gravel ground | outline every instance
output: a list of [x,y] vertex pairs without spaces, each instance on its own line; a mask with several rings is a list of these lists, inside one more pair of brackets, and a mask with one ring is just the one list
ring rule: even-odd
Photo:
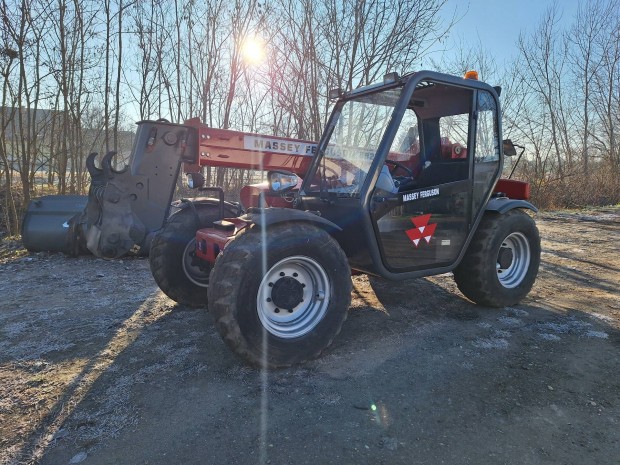
[[137,258],[106,261],[87,256],[74,259],[55,254],[27,254],[16,241],[4,240],[0,252],[0,464],[175,464],[319,464],[482,464],[620,464],[620,207],[585,211],[542,213],[536,218],[543,238],[542,264],[535,288],[521,305],[497,310],[474,305],[462,297],[449,274],[397,284],[363,276],[354,277],[353,303],[342,333],[321,358],[294,368],[268,373],[246,367],[222,343],[207,312],[178,306],[159,292],[149,272],[148,260]]

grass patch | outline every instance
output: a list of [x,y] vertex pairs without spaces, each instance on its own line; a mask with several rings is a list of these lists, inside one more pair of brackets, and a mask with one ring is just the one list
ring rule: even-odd
[[21,236],[8,236],[0,238],[0,264],[5,263],[19,259],[28,255],[29,253],[23,246],[21,239]]

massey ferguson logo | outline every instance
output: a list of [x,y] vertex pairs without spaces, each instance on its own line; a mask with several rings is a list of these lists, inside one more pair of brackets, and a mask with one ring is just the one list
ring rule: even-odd
[[300,140],[295,140],[277,139],[264,136],[244,136],[244,148],[248,150],[264,152],[264,151],[278,153],[293,155],[312,155],[316,152],[317,144],[307,143]]
[[407,235],[417,248],[419,244],[421,239],[424,239],[428,244],[432,238],[436,228],[437,224],[429,224],[431,214],[426,214],[418,217],[410,218],[415,227],[411,229],[405,231]]

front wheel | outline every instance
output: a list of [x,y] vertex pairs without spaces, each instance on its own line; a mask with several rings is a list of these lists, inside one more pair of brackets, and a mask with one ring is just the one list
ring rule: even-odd
[[294,365],[316,357],[333,341],[345,321],[350,303],[352,285],[346,256],[336,241],[325,231],[309,223],[286,223],[272,226],[263,235],[258,225],[236,237],[217,258],[211,277],[212,285],[209,290],[209,308],[215,319],[217,328],[226,344],[237,354],[253,365],[274,368]]
[[465,296],[478,304],[496,307],[502,307],[516,304],[528,294],[534,283],[540,263],[540,239],[538,230],[532,218],[521,210],[512,210],[504,214],[487,213],[482,220],[462,261],[454,271],[454,278],[458,287]]

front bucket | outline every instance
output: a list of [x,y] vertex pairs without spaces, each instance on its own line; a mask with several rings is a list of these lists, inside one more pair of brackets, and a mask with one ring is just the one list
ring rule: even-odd
[[38,198],[30,202],[22,223],[22,241],[25,248],[32,252],[46,251],[55,252],[63,252],[75,256],[82,248],[78,243],[78,237],[75,218],[81,215],[86,206],[88,197],[76,195],[52,195]]

